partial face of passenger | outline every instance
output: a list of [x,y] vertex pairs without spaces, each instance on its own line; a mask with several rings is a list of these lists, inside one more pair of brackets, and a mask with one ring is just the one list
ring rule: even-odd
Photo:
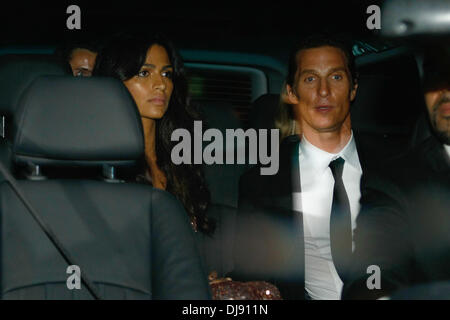
[[436,133],[439,137],[442,142],[450,146],[450,85],[446,85],[438,89],[432,90],[431,89],[425,92],[425,100],[428,111],[430,117],[430,121]]
[[296,83],[293,89],[288,85],[288,101],[295,107],[295,113],[299,115],[304,129],[308,128],[318,132],[329,132],[338,131],[342,126],[345,121],[350,121],[349,113],[350,109],[350,102],[354,100],[356,93],[357,85],[351,85],[350,72],[347,66],[345,54],[338,48],[327,46],[322,47],[302,50],[298,53],[298,68],[296,76]]
[[91,76],[94,67],[97,54],[89,50],[85,49],[78,48],[72,51],[71,57],[69,62],[74,76],[83,76],[87,77]]
[[173,89],[173,83],[172,79],[173,71],[173,66],[172,66],[165,48],[159,45],[153,45],[147,52],[146,59],[138,74],[132,78],[123,82],[134,98],[142,118],[157,119],[161,119],[167,110]]

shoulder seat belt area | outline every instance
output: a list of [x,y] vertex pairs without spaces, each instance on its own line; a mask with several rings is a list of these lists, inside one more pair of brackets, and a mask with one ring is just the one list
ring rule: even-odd
[[[75,261],[50,228],[38,213],[32,206],[20,189],[15,178],[11,175],[5,167],[3,163],[2,164],[0,160],[0,171],[6,179],[12,188],[33,218],[44,232],[62,256],[68,265],[79,265]],[[81,281],[95,300],[100,300],[101,298],[97,290],[84,271],[81,277]]]

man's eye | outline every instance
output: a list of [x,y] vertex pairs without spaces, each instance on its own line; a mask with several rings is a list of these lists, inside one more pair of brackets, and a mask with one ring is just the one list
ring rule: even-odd
[[343,78],[342,75],[334,75],[331,77],[335,80],[341,80]]
[[305,82],[310,82],[314,81],[315,77],[311,76],[305,78]]
[[162,73],[163,76],[169,78],[167,79],[172,79],[173,77],[173,72],[171,71],[166,71]]
[[150,74],[149,73],[147,70],[143,70],[139,72],[138,75],[140,77],[146,77]]

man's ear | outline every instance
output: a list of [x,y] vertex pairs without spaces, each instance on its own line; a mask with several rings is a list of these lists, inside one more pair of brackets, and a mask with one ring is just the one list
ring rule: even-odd
[[299,102],[298,98],[293,89],[288,83],[286,86],[286,93],[287,99],[289,104],[298,104]]
[[351,88],[350,96],[350,100],[351,102],[355,99],[357,90],[358,88],[358,83],[356,82],[353,86],[352,90]]

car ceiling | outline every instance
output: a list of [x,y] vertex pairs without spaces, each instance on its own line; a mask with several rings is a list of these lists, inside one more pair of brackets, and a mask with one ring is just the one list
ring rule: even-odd
[[[223,51],[237,51],[253,53],[263,53],[283,58],[294,38],[319,30],[327,29],[337,33],[350,33],[356,38],[368,38],[375,34],[366,27],[367,16],[366,10],[369,5],[377,3],[381,5],[382,1],[361,0],[329,1],[316,0],[312,1],[239,1],[211,1],[202,3],[197,1],[172,2],[166,1],[113,1],[68,1],[52,2],[40,1],[8,5],[0,13],[0,45],[52,45],[60,43],[70,38],[96,38],[113,32],[141,28],[151,28],[166,33],[181,49],[203,49]],[[68,15],[65,9],[72,3],[81,7],[82,30],[68,30],[65,26]]]

